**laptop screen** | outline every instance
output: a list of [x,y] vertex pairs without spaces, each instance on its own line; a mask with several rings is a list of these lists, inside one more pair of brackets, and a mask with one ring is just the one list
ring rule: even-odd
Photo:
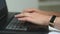
[[[0,17],[1,17],[5,14],[7,13],[6,6],[5,0],[0,0]],[[4,10],[4,8],[5,8],[5,9]]]
[[6,23],[7,13],[8,13],[6,4],[5,0],[0,0],[0,29],[3,29]]

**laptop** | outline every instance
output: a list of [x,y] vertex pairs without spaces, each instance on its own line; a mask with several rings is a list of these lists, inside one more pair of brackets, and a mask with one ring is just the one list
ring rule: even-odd
[[[21,33],[21,34],[25,34],[26,33],[26,34],[31,34],[27,32],[39,32],[39,33],[33,33],[33,34],[40,34],[40,33],[43,34],[43,33],[45,34],[48,33],[49,30],[48,30],[48,27],[47,28],[36,28],[35,24],[31,24],[30,22],[29,23],[28,22],[26,22],[23,24],[23,21],[18,21],[17,18],[14,17],[14,15],[19,14],[19,12],[16,13],[16,12],[8,12],[7,5],[6,5],[6,0],[0,0],[0,33],[2,33],[2,34],[20,34]],[[30,27],[34,25],[35,27]],[[24,33],[22,33],[23,31]],[[31,33],[32,34],[32,33]]]

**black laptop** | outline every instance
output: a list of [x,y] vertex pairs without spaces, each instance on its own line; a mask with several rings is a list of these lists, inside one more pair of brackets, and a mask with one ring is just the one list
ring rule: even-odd
[[[48,33],[48,27],[46,28],[37,28],[35,27],[31,28],[32,25],[36,25],[34,24],[33,24],[26,22],[23,24],[23,21],[18,21],[17,18],[16,18],[13,16],[19,13],[18,11],[18,13],[12,12],[8,12],[7,5],[6,6],[6,1],[4,0],[0,0],[0,34],[2,33],[3,34],[19,34],[19,33],[23,34],[27,33],[25,34],[31,34],[27,32],[38,32],[40,33],[34,33],[35,34],[43,34],[44,32],[44,34]],[[35,30],[35,28],[36,28],[36,29]],[[33,33],[32,33],[32,34],[33,34]]]

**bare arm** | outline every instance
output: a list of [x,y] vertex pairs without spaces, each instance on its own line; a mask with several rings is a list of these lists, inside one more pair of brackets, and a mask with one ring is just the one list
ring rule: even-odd
[[55,19],[54,28],[55,28],[60,30],[60,17],[58,17]]
[[[53,24],[54,28],[55,28],[60,30],[60,12],[52,12],[54,11],[51,12],[45,11],[40,12],[45,15],[50,15],[48,16],[56,15],[58,17],[56,17],[54,25]],[[48,21],[47,18],[46,20]]]
[[59,17],[60,17],[60,12],[48,11],[41,11],[43,12],[39,11],[43,14],[50,15],[50,16],[55,15]]

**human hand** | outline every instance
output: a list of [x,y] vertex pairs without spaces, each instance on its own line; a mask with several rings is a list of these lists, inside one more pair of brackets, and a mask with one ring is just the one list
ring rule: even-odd
[[28,21],[35,24],[40,25],[44,25],[45,26],[49,25],[50,16],[45,15],[41,14],[36,11],[32,12],[30,12],[26,11],[28,12],[23,12],[20,14],[14,16],[17,18],[19,19],[17,20]]

